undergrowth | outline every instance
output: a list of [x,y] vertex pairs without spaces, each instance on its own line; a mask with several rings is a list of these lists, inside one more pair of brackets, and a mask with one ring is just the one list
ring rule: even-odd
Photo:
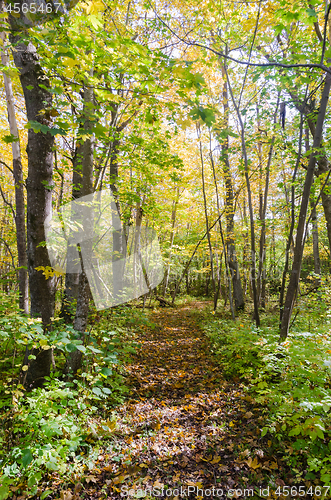
[[[83,343],[78,333],[69,325],[62,324],[60,319],[56,319],[51,332],[44,333],[40,320],[28,318],[20,314],[15,305],[13,298],[4,296],[0,306],[0,337],[1,341],[0,368],[0,416],[2,424],[0,428],[0,500],[15,496],[31,497],[37,494],[42,500],[50,493],[47,483],[57,479],[60,489],[67,484],[75,484],[85,472],[92,469],[98,456],[99,442],[111,441],[116,430],[116,414],[114,410],[124,399],[128,391],[124,366],[136,348],[135,330],[145,325],[148,320],[142,311],[135,311],[122,307],[103,313],[91,314],[89,332]],[[36,388],[29,392],[24,389],[21,373],[26,371],[27,365],[22,367],[22,361],[26,347],[31,348],[53,349],[54,363],[51,374],[42,388]],[[64,379],[62,372],[67,354],[77,348],[84,353],[82,367],[74,377]]]
[[247,315],[243,314],[234,322],[227,320],[223,317],[204,320],[204,329],[211,342],[213,351],[222,369],[224,377],[228,379],[240,378],[250,396],[260,405],[265,417],[265,425],[261,431],[261,437],[265,436],[269,437],[269,444],[278,455],[287,457],[287,463],[298,480],[313,480],[316,484],[331,485],[331,335],[330,316],[327,311],[330,297],[328,288],[324,288],[324,293],[316,294],[311,298],[299,301],[298,319],[286,341],[279,343],[278,318],[270,314],[263,315],[261,328],[256,328]]

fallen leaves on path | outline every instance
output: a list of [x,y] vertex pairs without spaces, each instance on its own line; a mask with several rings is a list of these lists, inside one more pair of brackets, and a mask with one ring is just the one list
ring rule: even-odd
[[232,498],[245,498],[248,491],[267,484],[265,478],[274,478],[275,484],[279,484],[278,475],[279,461],[274,457],[268,455],[268,449],[263,449],[260,438],[263,419],[260,408],[254,406],[252,399],[244,393],[243,386],[223,380],[221,370],[209,351],[209,344],[197,324],[197,319],[194,313],[202,305],[197,303],[187,307],[153,313],[154,328],[146,327],[137,340],[141,346],[127,370],[128,376],[132,388],[130,400],[117,410],[117,422],[112,444],[100,454],[97,468],[86,479],[84,498],[105,498],[114,499],[143,497],[147,493],[153,497],[162,496],[175,499],[181,497],[200,498],[204,496],[203,491],[213,490],[215,499],[223,491],[224,499],[233,488]]

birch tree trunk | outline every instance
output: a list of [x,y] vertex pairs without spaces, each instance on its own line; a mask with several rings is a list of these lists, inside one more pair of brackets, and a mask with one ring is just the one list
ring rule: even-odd
[[[19,272],[19,307],[25,314],[29,314],[27,259],[25,213],[24,188],[22,164],[21,155],[20,142],[16,117],[15,110],[15,105],[11,80],[10,76],[3,71],[4,84],[5,88],[7,107],[7,111],[10,133],[14,139],[12,143],[13,169],[13,174],[15,185],[15,203],[16,207],[15,214],[15,219]],[[5,46],[1,53],[1,61],[3,66],[9,67],[9,58]],[[0,36],[4,46],[6,38],[5,33],[1,31]]]
[[[197,132],[199,143],[199,147],[201,166],[202,187],[203,193],[204,209],[206,226],[207,238],[209,250],[210,262],[210,273],[212,282],[212,286],[214,295],[215,295],[216,291],[214,275],[213,251],[211,242],[209,225],[206,194],[205,184],[204,161],[202,148],[201,137],[201,132],[200,127],[201,126],[197,125]],[[209,278],[206,283],[206,294],[208,297]]]
[[[275,140],[275,136],[273,136],[269,148],[265,179],[264,193],[261,192],[260,211],[261,230],[260,234],[259,251],[259,259],[258,282],[258,298],[259,304],[262,308],[266,308],[266,272],[265,268],[266,252],[266,218],[267,206],[269,187],[270,169],[274,145]],[[279,96],[278,99],[274,115],[274,124],[276,124],[279,100]],[[260,153],[260,164],[262,168],[262,156]]]
[[[174,239],[175,233],[176,217],[177,211],[177,207],[179,200],[179,187],[177,187],[177,193],[176,198],[173,202],[173,205],[171,217],[171,225],[170,242],[170,246],[168,259],[169,261],[166,270],[164,278],[163,293],[162,291],[163,296],[163,298],[166,294],[168,286],[170,271],[170,260],[171,258]],[[187,275],[188,277],[188,272]]]

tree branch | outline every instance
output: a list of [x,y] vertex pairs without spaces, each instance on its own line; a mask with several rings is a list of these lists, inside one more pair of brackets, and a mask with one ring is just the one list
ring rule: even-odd
[[12,174],[14,177],[14,173],[11,167],[5,162],[1,160],[0,159],[0,164],[6,167]]
[[1,184],[0,185],[0,193],[3,200],[5,204],[11,208],[14,219],[14,222],[16,218],[16,214],[12,204],[7,200],[2,189]]
[[277,62],[261,63],[253,63],[246,61],[239,60],[205,45],[201,44],[202,43],[188,41],[182,38],[170,28],[170,26],[160,17],[152,6],[153,9],[156,16],[165,27],[175,36],[183,43],[189,46],[194,46],[202,48],[211,52],[218,56],[239,64],[248,66],[253,67],[277,67],[289,69],[301,68],[310,69],[318,69],[322,70],[327,73],[331,74],[331,68],[328,67],[321,63],[321,64],[310,63],[286,64]]
[[[315,23],[314,21],[314,26],[316,34],[318,38],[322,43],[323,41],[323,36],[322,36],[318,22],[317,20]],[[310,3],[308,3],[308,5],[310,9],[315,10],[313,5]]]
[[6,241],[1,237],[0,238],[0,239],[3,243],[7,249],[11,257],[12,261],[12,265],[15,270],[16,270],[15,261],[14,262],[14,257],[10,248]]

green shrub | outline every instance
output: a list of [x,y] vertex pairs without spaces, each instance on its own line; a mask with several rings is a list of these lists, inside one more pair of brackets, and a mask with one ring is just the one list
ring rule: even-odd
[[279,332],[273,327],[265,327],[260,330],[238,322],[232,323],[220,320],[209,321],[205,324],[205,330],[211,342],[213,350],[226,378],[239,377],[246,385],[246,389],[256,402],[261,404],[264,409],[266,424],[262,432],[262,437],[268,433],[277,447],[291,452],[288,458],[288,463],[294,470],[307,470],[306,479],[318,479],[322,484],[331,485],[331,445],[330,441],[331,431],[331,420],[330,416],[331,402],[331,335],[326,327],[324,332],[293,332],[284,343],[279,343]]

